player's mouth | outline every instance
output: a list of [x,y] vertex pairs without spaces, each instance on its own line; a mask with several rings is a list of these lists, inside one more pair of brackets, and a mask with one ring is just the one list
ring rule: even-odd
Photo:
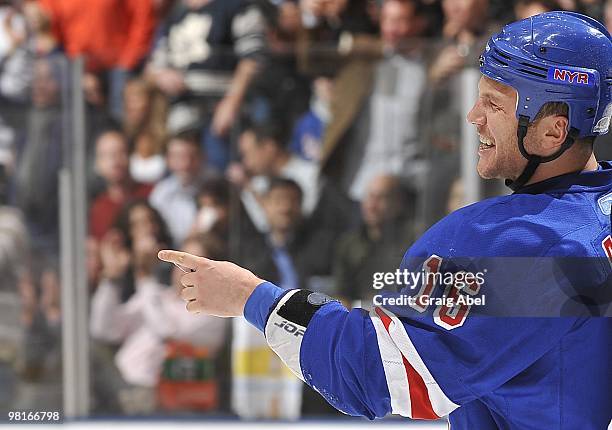
[[495,145],[492,140],[488,139],[483,136],[479,136],[480,144],[479,143],[478,153],[483,152],[491,149],[495,147]]

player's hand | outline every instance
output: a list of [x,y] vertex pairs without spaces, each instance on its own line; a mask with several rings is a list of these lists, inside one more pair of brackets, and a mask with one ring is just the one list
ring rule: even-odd
[[264,281],[249,271],[233,263],[221,261],[216,261],[183,252],[171,250],[163,250],[158,253],[158,257],[164,261],[176,264],[185,269],[193,271],[181,277],[182,289],[179,296],[187,302],[186,308],[189,312],[196,313],[201,312],[215,316],[226,317],[242,316],[246,302],[254,289]]

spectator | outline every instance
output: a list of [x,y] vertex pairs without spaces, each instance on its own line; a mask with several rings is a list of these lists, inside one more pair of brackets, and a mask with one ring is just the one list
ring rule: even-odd
[[[100,244],[100,255],[102,264],[101,279],[115,279],[122,282],[125,301],[134,293],[135,283],[142,278],[164,276],[164,272],[158,269],[158,261],[152,257],[155,252],[154,247],[170,246],[171,240],[167,227],[158,211],[153,208],[145,198],[134,198],[123,205],[117,215],[111,228]],[[115,260],[111,261],[113,255]]]
[[102,262],[100,256],[100,242],[91,236],[88,236],[85,243],[87,272],[87,283],[90,291],[94,291],[100,280],[102,269]]
[[239,147],[242,157],[242,165],[238,165],[228,171],[228,175],[235,184],[242,187],[241,199],[250,220],[260,232],[268,232],[268,221],[262,206],[262,200],[268,189],[271,178],[277,177],[294,180],[303,191],[302,210],[305,222],[315,231],[320,234],[318,245],[318,255],[323,257],[312,262],[310,274],[324,276],[331,271],[329,257],[335,239],[352,225],[352,221],[350,203],[343,192],[326,178],[319,178],[317,165],[290,154],[282,143],[287,140],[282,127],[278,125],[265,124],[247,128],[240,137]]
[[0,202],[0,291],[14,291],[20,279],[28,268],[28,264],[30,257],[29,236],[25,225],[22,220],[23,216],[17,209],[5,205],[5,202]]
[[428,158],[437,171],[445,171],[445,175],[434,181],[427,181],[423,186],[423,202],[424,224],[421,228],[427,228],[445,215],[450,188],[459,175],[460,159],[459,143],[464,122],[462,111],[463,94],[460,77],[464,67],[478,67],[478,59],[485,46],[488,35],[495,31],[494,24],[488,18],[488,10],[489,0],[443,0],[442,4],[444,13],[443,38],[440,46],[435,46],[435,54],[429,66],[427,91],[423,99],[423,118],[427,118],[427,126],[424,130],[423,139],[426,145]]
[[286,146],[288,138],[283,127],[278,124],[269,123],[248,127],[241,135],[239,141],[239,149],[242,159],[242,165],[230,169],[229,173],[232,180],[236,183],[246,185],[242,198],[249,215],[260,231],[266,231],[265,217],[257,200],[266,192],[270,177],[278,176],[295,180],[305,192],[303,210],[306,215],[312,213],[317,204],[319,196],[319,190],[317,184],[318,170],[315,164],[304,160],[290,153]]
[[199,190],[197,199],[198,203],[198,213],[192,228],[192,234],[198,232],[206,233],[210,232],[223,239],[228,246],[229,259],[233,261],[251,261],[253,255],[260,255],[259,248],[265,246],[264,238],[257,230],[251,221],[239,197],[239,192],[226,178],[212,177],[203,182]]
[[105,185],[103,179],[96,174],[95,164],[96,158],[96,151],[95,149],[97,137],[109,129],[114,129],[118,128],[117,122],[112,119],[107,110],[107,94],[106,81],[98,79],[94,74],[85,74],[83,77],[83,94],[85,101],[85,120],[87,144],[86,152],[87,162],[87,172],[88,176],[87,181],[88,192],[90,196],[95,196],[104,191]]
[[[121,381],[115,381],[120,386],[120,397],[124,407],[134,407],[133,394],[144,395],[149,399],[140,405],[149,413],[154,405],[154,388],[158,383],[165,354],[165,345],[171,341],[180,341],[208,347],[213,357],[225,338],[225,321],[216,317],[194,318],[184,312],[184,303],[178,295],[181,271],[175,267],[172,278],[173,288],[167,288],[154,278],[157,251],[164,246],[163,224],[154,210],[143,201],[136,201],[125,208],[117,227],[127,224],[131,246],[107,242],[103,243],[103,277],[92,299],[91,328],[93,338],[103,342],[121,344],[113,360],[121,376]],[[213,237],[201,236],[188,237],[183,245],[185,251],[217,259],[224,258],[223,244]],[[125,289],[129,287],[125,282],[127,269],[134,272],[135,292],[124,303]]]
[[204,142],[209,164],[222,171],[226,167],[229,157],[228,133],[238,114],[245,95],[257,69],[257,59],[264,47],[263,19],[258,9],[247,0],[182,0],[182,10],[168,24],[154,51],[147,69],[148,78],[163,92],[173,100],[172,110],[185,104],[197,107],[205,123]]
[[290,180],[277,179],[273,180],[263,200],[263,207],[268,221],[269,229],[267,237],[272,259],[278,273],[277,280],[280,287],[286,289],[296,289],[303,285],[300,281],[298,270],[288,250],[291,240],[294,239],[302,218],[302,191],[297,183]]
[[276,4],[266,1],[259,2],[267,23],[266,30],[267,48],[259,71],[254,78],[253,82],[248,91],[246,108],[252,121],[256,123],[264,123],[270,121],[285,122],[292,125],[307,109],[310,92],[310,80],[297,70],[296,44],[298,35],[301,30],[301,21],[299,7],[295,1],[289,0]]
[[[162,247],[170,241],[165,224],[158,213],[144,199],[138,199],[129,202],[121,207],[109,231],[99,243],[99,253],[101,264],[101,272],[98,278],[99,282],[95,287],[92,299],[97,297],[108,298],[111,294],[104,295],[104,291],[118,293],[120,303],[127,303],[134,297],[140,283],[152,278],[157,262],[155,258],[155,246]],[[94,401],[93,408],[97,413],[125,413],[127,406],[120,399],[122,390],[127,386],[114,363],[116,349],[121,340],[102,340],[98,332],[104,330],[93,322],[95,305],[92,301],[92,311],[90,315],[90,330],[94,339],[91,355],[94,369],[92,385]],[[109,286],[98,294],[96,290],[105,285]]]
[[374,273],[393,271],[400,263],[407,244],[415,239],[412,229],[415,214],[414,199],[408,200],[397,176],[383,175],[374,178],[368,185],[366,194],[361,203],[362,226],[358,230],[347,233],[340,239],[334,261],[334,280],[338,294],[350,303],[361,300],[364,307],[375,293],[372,282]]
[[44,10],[39,1],[35,0],[23,0],[21,4],[23,13],[25,20],[28,37],[25,43],[29,43],[31,51],[37,56],[43,56],[57,52],[59,48],[57,39],[53,33],[51,18]]
[[[59,269],[59,207],[58,172],[62,164],[63,114],[61,104],[62,61],[56,57],[36,59],[32,71],[33,79],[31,89],[31,107],[27,112],[25,133],[18,140],[17,170],[15,176],[15,202],[22,212],[30,240],[30,259],[25,267],[30,269],[18,285],[23,298],[25,331],[22,362],[24,385],[34,384],[30,388],[37,396],[31,402],[53,409],[60,407],[57,397],[61,384],[61,348],[60,339],[61,327]],[[13,405],[17,408],[23,408],[26,398],[18,396]]]
[[[232,400],[233,409],[241,418],[252,419],[278,418],[283,419],[298,419],[300,414],[302,395],[302,388],[299,382],[278,359],[265,348],[264,337],[258,333],[242,318],[233,321],[234,337],[232,348],[234,369]],[[294,236],[301,219],[301,205],[302,193],[300,188],[293,180],[279,179],[271,182],[270,187],[263,200],[269,228],[265,247],[250,257],[249,266],[258,273],[271,271],[276,273],[274,277],[282,288],[289,289],[299,288],[301,284],[299,272],[295,261],[288,248],[289,242]],[[256,367],[262,367],[262,371],[256,372]]]
[[572,11],[576,11],[578,7],[578,0],[559,0],[560,5],[563,10]]
[[[229,244],[235,240],[246,240],[257,232],[255,227],[250,221],[240,202],[235,189],[230,182],[224,178],[212,177],[203,182],[199,190],[197,198],[198,206],[198,213],[193,226],[193,232],[212,232],[222,238]],[[236,256],[229,259],[238,259],[243,252],[236,253],[230,247],[230,254]]]
[[[25,222],[30,245],[26,249],[14,238],[16,247],[9,250],[17,260],[13,262],[17,277],[1,276],[5,282],[13,282],[11,288],[19,291],[22,307],[20,320],[24,334],[17,365],[21,373],[19,387],[12,401],[12,408],[24,409],[35,403],[52,410],[62,406],[56,394],[61,391],[61,325],[59,267],[58,183],[57,173],[62,164],[62,114],[59,103],[60,99],[61,64],[51,58],[37,60],[34,64],[32,88],[32,105],[27,114],[27,131],[20,139],[15,187],[16,204],[22,209],[22,218]],[[5,231],[10,232],[9,218],[4,217]],[[10,341],[3,342],[10,348]]]
[[204,233],[213,231],[220,236],[227,240],[229,235],[230,221],[230,204],[231,184],[223,178],[212,178],[205,181],[200,188],[197,196],[198,212],[193,227],[194,232],[200,232]]
[[161,151],[158,141],[152,133],[144,131],[137,135],[134,141],[134,149],[130,157],[130,174],[136,181],[147,184],[154,184],[161,180],[166,172],[166,161]]
[[559,10],[560,8],[559,4],[554,0],[520,0],[515,2],[514,6],[515,18],[517,20],[523,19],[542,13],[555,10]]
[[57,52],[57,42],[51,31],[49,18],[44,12],[36,0],[24,0],[21,4],[21,10],[14,6],[3,6],[2,10],[6,15],[0,16],[0,20],[4,25],[4,32],[0,32],[4,37],[0,42],[4,49],[0,49],[0,91],[4,97],[14,102],[23,103],[28,101],[29,92],[32,81],[33,60],[46,57]]
[[32,78],[32,64],[26,53],[25,44],[28,34],[24,17],[15,3],[4,0],[0,5],[0,95],[3,100],[2,109],[0,113],[0,164],[3,169],[3,174],[12,174],[15,167],[15,150],[17,129],[23,127],[24,120],[24,106],[27,102]]
[[122,125],[125,133],[129,140],[135,140],[140,133],[145,132],[151,135],[155,140],[155,146],[157,150],[161,149],[162,143],[166,137],[166,131],[165,127],[167,110],[167,102],[164,96],[153,86],[142,78],[136,77],[129,80],[126,84],[123,95],[124,100],[125,112]]
[[376,176],[384,173],[401,175],[414,182],[423,176],[424,166],[420,141],[422,128],[420,122],[421,104],[426,82],[426,71],[423,55],[423,48],[416,40],[425,30],[425,18],[418,2],[413,0],[386,0],[382,6],[380,22],[381,34],[379,53],[384,55],[376,61],[366,61],[358,57],[346,66],[336,77],[332,106],[332,119],[325,133],[322,155],[322,171],[337,180],[353,200],[360,201],[365,193],[366,185]]
[[375,32],[369,12],[367,2],[352,0],[301,0],[300,4],[303,25],[307,28],[312,28],[325,25],[329,26],[331,30],[343,28],[349,28],[354,31],[371,32]]
[[2,343],[0,347],[0,379],[3,385],[0,395],[0,411],[5,414],[14,409],[18,383],[16,373],[18,352],[24,341],[25,305],[20,293],[26,290],[26,285],[28,281],[29,242],[26,227],[23,223],[21,214],[16,209],[5,205],[3,198],[0,202],[0,329],[2,333]]
[[160,213],[168,226],[174,243],[179,244],[186,238],[195,220],[197,209],[196,199],[201,177],[200,171],[203,159],[199,142],[199,134],[195,132],[185,133],[173,136],[168,140],[166,157],[170,175],[156,184],[150,196],[150,202]]
[[95,198],[90,208],[89,221],[90,234],[99,241],[109,230],[122,206],[131,199],[147,197],[151,191],[151,186],[137,183],[129,176],[129,161],[128,144],[125,136],[122,132],[115,130],[110,130],[103,133],[97,138],[95,150],[96,158],[95,162],[97,174],[105,181],[105,190]]
[[13,408],[22,409],[29,407],[33,404],[39,404],[47,409],[56,410],[62,406],[61,399],[58,395],[61,391],[62,384],[61,377],[62,373],[60,285],[57,267],[52,270],[41,270],[33,265],[28,280],[20,285],[22,296],[27,307],[27,321],[25,325],[24,342],[19,366],[21,371],[20,387],[14,400]]
[[169,231],[160,213],[144,198],[136,197],[127,202],[121,208],[110,231],[110,237],[101,243],[101,251],[109,249],[108,243],[113,243],[123,246],[131,253],[132,257],[129,261],[129,267],[134,270],[134,278],[137,282],[138,278],[152,276],[156,274],[154,270],[158,263],[155,259],[150,258],[152,246],[168,246],[172,243]]
[[581,13],[585,14],[594,18],[602,22],[604,14],[605,0],[578,0],[578,4],[575,10]]
[[164,96],[144,79],[140,78],[132,78],[127,82],[124,92],[124,98],[125,114],[123,120],[123,129],[129,140],[133,143],[134,149],[130,157],[130,173],[135,180],[144,183],[154,183],[160,180],[166,172],[166,164],[163,155],[163,145],[166,139],[166,126],[167,102]]
[[345,229],[336,227],[339,233],[333,230],[328,221],[304,217],[302,206],[302,190],[295,181],[285,178],[271,178],[269,188],[262,196],[261,201],[268,229],[262,237],[253,236],[244,241],[243,246],[249,251],[243,253],[240,262],[256,273],[263,274],[288,288],[328,289],[328,285],[319,278],[331,275],[331,263],[336,237]]
[[472,64],[472,58],[478,55],[480,45],[489,25],[488,15],[488,0],[468,0],[464,1],[448,0],[442,0],[444,19],[442,35],[447,44],[435,59],[429,70],[429,77],[432,85],[441,85],[463,68],[467,64]]
[[[251,270],[269,279],[274,279],[276,283],[286,289],[297,288],[308,288],[316,290],[323,285],[322,277],[330,274],[329,262],[333,259],[329,243],[334,241],[335,236],[333,231],[328,230],[326,224],[312,223],[302,217],[302,192],[297,183],[290,179],[272,178],[268,190],[262,198],[262,202],[269,226],[269,230],[263,239],[253,236],[244,241],[243,245],[247,250],[239,261]],[[285,368],[274,361],[277,359],[267,353],[261,359],[270,364],[263,380],[250,375],[248,369],[255,369],[256,351],[263,349],[261,343],[263,336],[253,332],[246,322],[241,319],[234,322],[235,339],[233,344],[236,370],[234,388],[236,392],[233,397],[234,410],[242,417],[251,418],[269,418],[276,417],[290,419],[298,418],[300,412],[317,415],[335,412],[307,387],[295,391],[294,379],[290,377]],[[286,375],[276,382],[276,389],[269,380],[275,374]],[[252,392],[245,392],[245,382],[256,387]],[[265,384],[270,384],[269,392],[264,391]],[[272,370],[272,366],[280,368],[276,371]]]
[[83,54],[87,60],[87,72],[92,73],[108,72],[110,86],[110,110],[115,118],[122,118],[122,95],[127,75],[135,70],[144,59],[150,48],[156,22],[153,0],[89,0],[85,8],[81,0],[40,0],[41,4],[50,15],[54,33],[69,57],[73,58]]
[[58,203],[58,182],[57,173],[62,166],[63,120],[61,101],[62,64],[61,58],[38,59],[34,64],[31,98],[32,105],[27,114],[25,132],[18,140],[17,171],[15,177],[15,198],[17,206],[22,210],[33,242],[33,252],[40,258],[47,256],[53,260],[57,259],[59,246]]
[[300,0],[300,7],[302,14],[302,23],[305,30],[300,33],[298,44],[299,54],[299,66],[302,72],[315,76],[334,76],[344,59],[343,57],[359,39],[361,35],[374,35],[378,32],[367,0]]
[[13,50],[25,39],[26,35],[25,21],[23,16],[13,2],[2,2],[0,5],[0,21],[2,24],[2,31],[0,31],[0,61],[3,61],[10,56]]
[[322,142],[324,131],[331,118],[330,106],[333,92],[333,81],[325,77],[319,77],[313,81],[313,94],[310,104],[310,109],[298,119],[294,129],[290,148],[291,152],[309,161],[317,163],[320,161]]

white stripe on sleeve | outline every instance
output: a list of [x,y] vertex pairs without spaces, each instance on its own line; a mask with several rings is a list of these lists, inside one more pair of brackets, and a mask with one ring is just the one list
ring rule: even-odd
[[392,313],[379,307],[392,321],[389,327],[389,333],[392,340],[402,354],[414,369],[421,377],[426,385],[429,398],[433,409],[436,414],[441,417],[447,415],[460,406],[450,400],[444,393],[437,382],[432,375],[413,344],[402,322]]
[[392,413],[407,417],[411,417],[411,402],[409,392],[409,385],[401,354],[389,335],[381,320],[376,314],[374,310],[370,310],[370,314],[376,333],[378,345],[382,361],[387,384],[391,398],[391,403]]

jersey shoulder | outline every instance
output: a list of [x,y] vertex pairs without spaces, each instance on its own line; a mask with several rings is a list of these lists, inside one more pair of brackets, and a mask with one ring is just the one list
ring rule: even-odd
[[584,194],[513,194],[488,199],[469,205],[450,214],[432,227],[414,244],[409,253],[415,256],[426,256],[434,254],[444,257],[481,257],[498,256],[517,257],[546,255],[560,243],[564,244],[566,252],[576,255],[591,255],[584,245],[588,238],[592,239],[601,228],[601,224],[594,211],[592,204]]

